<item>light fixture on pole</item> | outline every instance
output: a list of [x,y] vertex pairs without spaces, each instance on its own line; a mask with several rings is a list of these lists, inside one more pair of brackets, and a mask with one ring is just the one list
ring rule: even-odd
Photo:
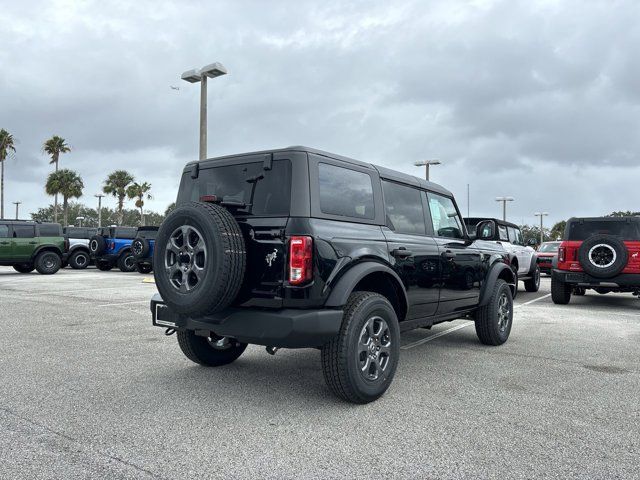
[[98,228],[102,227],[101,226],[101,220],[102,216],[101,209],[101,202],[102,198],[106,195],[100,194],[95,194],[94,197],[98,198]]
[[23,202],[19,201],[15,201],[17,202],[11,202],[16,206],[15,215],[15,219],[18,220],[19,218],[19,205]]
[[503,221],[506,221],[506,203],[509,202],[516,200],[512,197],[497,197],[494,199],[498,202],[502,202],[503,204]]
[[84,216],[78,216],[77,218],[76,216],[76,221],[79,222],[79,227],[82,227],[82,223],[85,218]]
[[430,165],[439,165],[442,163],[438,160],[425,160],[423,161],[418,161],[413,164],[416,166],[425,166],[425,177],[428,182],[430,179]]
[[201,87],[200,104],[200,137],[199,156],[200,160],[206,159],[207,153],[207,78],[213,78],[227,74],[227,69],[220,63],[216,62],[197,69],[188,70],[182,74],[181,79],[190,83],[196,83],[200,82]]
[[542,244],[544,240],[543,231],[543,217],[550,215],[546,212],[537,212],[533,214],[536,215],[534,216],[540,217],[540,244]]

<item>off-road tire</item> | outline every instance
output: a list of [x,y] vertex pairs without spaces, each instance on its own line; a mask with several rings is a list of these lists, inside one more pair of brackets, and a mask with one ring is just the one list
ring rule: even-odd
[[30,263],[24,263],[22,264],[17,264],[13,265],[14,270],[15,270],[20,273],[28,273],[32,272],[35,268],[35,265]]
[[138,237],[133,240],[131,246],[131,250],[133,254],[136,259],[140,259],[144,258],[148,256],[150,251],[150,244],[148,240],[144,238]]
[[74,269],[80,270],[85,269],[89,266],[90,262],[90,255],[86,251],[80,250],[73,253],[70,257],[68,261],[69,265]]
[[539,268],[540,267],[536,266],[532,274],[531,278],[523,282],[527,292],[536,292],[539,290],[541,273]]
[[[246,266],[246,246],[240,227],[230,212],[221,206],[209,203],[191,202],[179,207],[169,214],[160,227],[155,243],[153,269],[157,288],[164,301],[173,312],[185,315],[198,316],[219,311],[229,306],[235,299],[240,291],[244,278]],[[184,292],[175,287],[171,280],[165,264],[167,245],[172,234],[179,228],[185,226],[191,227],[201,235],[205,245],[204,250],[206,258],[202,276],[194,287]]]
[[519,285],[519,278],[517,268],[513,268],[513,265],[511,268],[513,274],[515,287],[513,292],[512,293],[512,298],[514,301],[518,293]]
[[137,263],[136,265],[136,269],[138,273],[145,274],[151,273],[153,269],[151,264],[143,263]]
[[[599,234],[597,235],[592,235],[582,242],[578,251],[578,260],[585,273],[597,278],[610,278],[619,274],[627,265],[629,255],[627,248],[622,240],[614,236],[610,235]],[[598,244],[602,244],[607,246],[615,252],[616,256],[615,260],[612,265],[605,268],[601,268],[593,264],[589,258],[589,251]]]
[[101,271],[109,271],[113,269],[114,265],[108,262],[101,261],[97,261],[96,264],[97,269]]
[[559,304],[564,305],[569,303],[571,298],[573,286],[552,277],[551,284],[551,294],[552,300],[555,304]]
[[190,360],[200,365],[213,367],[226,365],[231,363],[241,356],[248,345],[230,338],[228,348],[222,349],[214,347],[207,337],[198,336],[192,331],[178,331],[176,334],[180,348],[185,356]]
[[92,255],[100,255],[105,251],[106,247],[106,242],[103,236],[99,235],[93,235],[89,241],[89,248]]
[[62,260],[59,254],[55,252],[51,251],[45,251],[38,254],[35,260],[35,267],[39,274],[48,275],[55,274],[59,270],[62,264]]
[[[392,381],[399,361],[400,349],[400,330],[396,314],[390,302],[382,295],[371,292],[353,292],[349,298],[345,307],[343,319],[339,334],[322,348],[321,355],[323,374],[328,387],[336,396],[349,402],[362,404],[374,401],[385,393]],[[360,371],[357,351],[361,333],[365,324],[374,316],[378,316],[385,320],[389,329],[390,349],[388,364],[379,377],[372,381],[364,378]]]
[[[475,329],[480,342],[486,345],[498,346],[506,342],[509,337],[513,322],[513,301],[511,287],[503,280],[499,278],[493,286],[489,300],[487,304],[478,308],[475,314]],[[500,303],[504,297],[508,311],[506,325],[500,325]]]
[[117,261],[117,265],[121,272],[128,273],[136,271],[135,258],[131,252],[127,252],[122,254],[121,254]]

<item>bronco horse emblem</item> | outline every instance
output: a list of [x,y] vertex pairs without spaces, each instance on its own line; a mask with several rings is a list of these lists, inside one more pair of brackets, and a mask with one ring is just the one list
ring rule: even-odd
[[277,249],[273,249],[275,250],[273,252],[266,255],[266,261],[269,267],[271,267],[274,260],[276,260],[277,256]]

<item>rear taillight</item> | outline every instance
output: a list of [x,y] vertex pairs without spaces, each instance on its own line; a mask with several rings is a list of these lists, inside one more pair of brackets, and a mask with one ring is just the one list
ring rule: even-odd
[[115,250],[115,242],[110,242],[109,247],[109,249],[113,250],[114,248]]
[[70,247],[70,242],[68,238],[65,238],[64,241],[64,246],[65,252],[68,252]]
[[563,262],[565,261],[566,253],[566,248],[564,247],[560,247],[558,250],[558,262]]
[[293,236],[290,238],[289,257],[289,283],[293,285],[301,285],[311,280],[313,273],[313,241],[311,237],[307,236]]

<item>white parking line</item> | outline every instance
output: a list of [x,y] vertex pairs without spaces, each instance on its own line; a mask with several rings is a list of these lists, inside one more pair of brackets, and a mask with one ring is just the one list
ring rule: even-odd
[[150,297],[149,299],[143,300],[126,302],[118,303],[114,303],[97,305],[97,307],[110,307],[115,306],[126,305],[142,303],[149,303],[150,301]]
[[[426,343],[440,337],[469,326],[474,325],[474,322],[468,322],[448,329],[438,333],[417,341],[408,344],[400,347],[403,350],[407,350]],[[520,304],[514,306],[514,310],[520,307],[526,306],[543,299],[551,296],[551,294],[547,294],[527,302]]]

